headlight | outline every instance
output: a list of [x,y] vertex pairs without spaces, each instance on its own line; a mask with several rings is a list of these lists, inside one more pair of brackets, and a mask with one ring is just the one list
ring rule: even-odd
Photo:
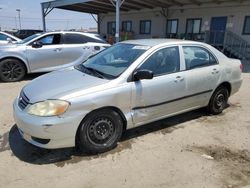
[[69,105],[70,104],[66,101],[58,100],[45,100],[47,101],[40,102],[30,105],[27,109],[27,113],[32,114],[30,115],[43,116],[55,116],[63,114],[68,109]]

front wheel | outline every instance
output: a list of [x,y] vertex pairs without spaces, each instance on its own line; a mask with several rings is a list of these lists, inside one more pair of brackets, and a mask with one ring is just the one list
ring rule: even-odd
[[78,131],[77,144],[77,148],[81,151],[79,152],[96,153],[101,153],[109,150],[115,147],[118,141],[121,137],[123,129],[123,124],[122,119],[118,113],[112,110],[103,109],[105,110],[96,111],[92,113],[82,122]]
[[26,73],[26,69],[24,64],[18,60],[16,59],[6,59],[0,62],[0,79],[5,82],[13,82],[21,80],[25,75]]
[[222,112],[226,107],[228,102],[229,94],[228,89],[223,86],[221,86],[216,89],[211,98],[208,107],[208,111],[212,114],[216,115],[222,113]]

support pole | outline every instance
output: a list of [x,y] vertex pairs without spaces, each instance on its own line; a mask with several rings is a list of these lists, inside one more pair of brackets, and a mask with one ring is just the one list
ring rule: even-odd
[[120,10],[121,0],[116,0],[116,32],[115,36],[116,40],[116,43],[118,43],[120,39]]
[[44,11],[45,11],[42,3],[41,5],[42,17],[43,31],[46,32],[46,27],[45,16],[46,16]]

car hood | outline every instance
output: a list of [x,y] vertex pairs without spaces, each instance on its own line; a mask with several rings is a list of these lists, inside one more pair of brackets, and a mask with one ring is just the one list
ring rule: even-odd
[[16,48],[24,45],[20,44],[10,43],[3,44],[3,42],[0,46],[0,50],[8,49],[12,48]]
[[110,81],[111,80],[107,80],[95,77],[79,71],[74,68],[71,67],[63,70],[57,71],[52,72],[39,77],[35,79],[24,87],[23,90],[25,94],[29,99],[31,104],[32,103],[43,101],[49,99],[59,99],[64,96],[68,95],[81,90],[87,89],[104,84]]

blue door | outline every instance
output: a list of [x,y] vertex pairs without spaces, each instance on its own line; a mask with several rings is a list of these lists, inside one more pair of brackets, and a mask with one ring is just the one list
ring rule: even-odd
[[213,17],[211,21],[210,32],[210,43],[213,45],[219,46],[223,44],[224,40],[225,33],[227,21],[227,17]]

